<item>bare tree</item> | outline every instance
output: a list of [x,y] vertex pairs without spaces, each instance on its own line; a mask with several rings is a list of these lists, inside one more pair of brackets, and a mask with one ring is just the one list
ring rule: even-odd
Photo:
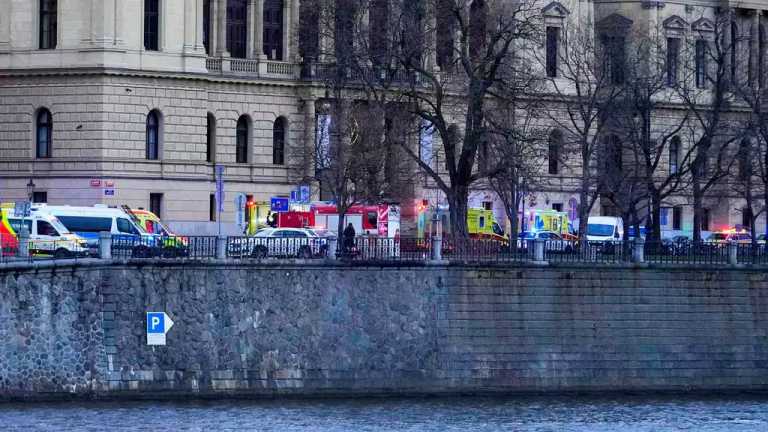
[[506,1],[499,0],[411,0],[404,2],[341,0],[317,0],[320,4],[321,39],[333,42],[319,45],[327,51],[319,55],[329,63],[319,68],[331,75],[342,75],[358,92],[358,96],[385,105],[392,103],[408,111],[410,115],[432,126],[438,137],[445,163],[438,166],[423,161],[413,144],[403,140],[402,151],[444,194],[450,206],[452,233],[461,236],[467,235],[467,205],[471,187],[501,169],[498,163],[479,165],[480,154],[487,145],[491,132],[488,117],[489,103],[496,92],[508,94],[525,88],[528,80],[510,72],[514,68],[520,73],[533,71],[524,67],[525,48],[539,37],[538,12],[535,0]]
[[[681,136],[688,128],[689,112],[678,103],[675,87],[685,82],[687,77],[680,72],[679,64],[680,52],[677,58],[670,56],[671,60],[662,54],[676,47],[666,47],[663,39],[657,36],[662,33],[658,30],[650,36],[635,36],[631,47],[627,70],[628,79],[622,96],[614,111],[614,118],[620,136],[624,143],[623,147],[631,165],[628,178],[620,178],[619,188],[612,194],[622,198],[629,206],[619,202],[618,207],[631,208],[631,223],[638,225],[641,218],[637,213],[642,205],[650,211],[650,232],[647,238],[653,243],[659,243],[661,239],[661,207],[669,197],[682,191],[688,178],[693,146],[683,148]],[[628,194],[620,188],[627,188],[632,184],[633,194]],[[635,187],[635,183],[642,185],[643,193]]]
[[557,73],[549,78],[550,87],[556,98],[555,106],[560,108],[547,111],[550,120],[565,133],[565,142],[571,153],[579,156],[574,170],[579,171],[579,235],[584,236],[587,230],[588,217],[601,191],[600,180],[606,177],[598,175],[599,164],[597,158],[604,133],[609,126],[612,109],[624,92],[626,62],[625,49],[626,38],[620,29],[614,27],[599,29],[600,37],[592,33],[592,22],[568,21],[562,33],[562,47],[559,51]]
[[[520,224],[519,211],[526,192],[537,186],[546,160],[547,139],[548,133],[539,123],[538,100],[525,99],[518,101],[502,101],[488,117],[494,132],[490,137],[488,157],[494,160],[500,168],[488,178],[488,184],[502,202],[507,217],[510,222],[509,233],[511,241],[509,246],[516,247]],[[559,143],[548,143],[553,146]]]
[[738,78],[739,71],[736,66],[736,42],[731,37],[731,14],[727,11],[718,17],[713,29],[712,35],[700,34],[691,41],[697,59],[686,68],[688,78],[684,84],[676,87],[677,93],[690,118],[689,139],[693,148],[688,168],[691,176],[691,192],[694,210],[693,240],[697,242],[702,240],[701,231],[704,199],[709,190],[726,178],[734,161],[730,149],[738,137],[727,117],[735,100],[734,85]]

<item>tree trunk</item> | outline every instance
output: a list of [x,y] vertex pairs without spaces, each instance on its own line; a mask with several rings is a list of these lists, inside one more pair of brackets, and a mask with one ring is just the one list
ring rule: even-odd
[[694,177],[693,182],[693,205],[694,209],[693,232],[693,242],[702,242],[701,231],[701,217],[703,202],[703,194],[701,188],[700,180],[696,177]]
[[578,205],[579,223],[579,230],[578,234],[582,251],[586,252],[588,247],[587,238],[587,234],[589,211],[589,207],[586,202],[589,200],[588,192],[583,186],[579,196],[580,201]]
[[469,236],[467,224],[468,204],[468,200],[469,190],[468,186],[454,186],[452,193],[448,195],[448,199],[450,208],[451,225],[453,236],[460,238],[466,238]]
[[506,212],[510,222],[509,239],[510,250],[517,250],[517,243],[519,228],[519,222],[518,211],[520,200],[518,190],[519,189],[518,185],[513,183],[511,185],[511,196],[512,200],[511,205],[506,205]]
[[651,206],[652,216],[652,229],[650,238],[650,242],[658,244],[661,242],[661,199],[660,194],[656,191],[651,191],[652,195],[651,196],[652,202]]

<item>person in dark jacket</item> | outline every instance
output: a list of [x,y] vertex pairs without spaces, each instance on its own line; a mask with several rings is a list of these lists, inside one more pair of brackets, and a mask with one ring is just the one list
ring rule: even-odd
[[351,253],[352,249],[354,246],[354,240],[356,233],[352,223],[349,223],[347,227],[343,230],[343,245],[345,253]]

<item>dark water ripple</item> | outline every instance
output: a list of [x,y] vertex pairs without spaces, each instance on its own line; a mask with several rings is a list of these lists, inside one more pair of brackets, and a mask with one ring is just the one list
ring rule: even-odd
[[0,431],[179,431],[350,431],[373,432],[396,431],[444,431],[607,432],[653,432],[676,431],[713,432],[768,431],[768,396],[687,398],[681,397],[608,397],[604,398],[584,397],[469,398],[276,401],[172,402],[124,402],[120,403],[90,402],[47,404],[0,404]]

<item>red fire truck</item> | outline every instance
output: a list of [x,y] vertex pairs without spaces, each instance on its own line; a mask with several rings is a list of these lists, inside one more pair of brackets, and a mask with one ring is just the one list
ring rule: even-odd
[[[375,205],[354,205],[346,213],[344,219],[344,226],[351,223],[359,235],[367,235],[393,238],[399,236],[400,228],[400,206],[395,204],[379,204]],[[323,229],[333,233],[337,231],[339,215],[335,204],[321,202],[312,204],[308,211],[291,211],[278,214],[278,226],[290,228],[304,228]]]

